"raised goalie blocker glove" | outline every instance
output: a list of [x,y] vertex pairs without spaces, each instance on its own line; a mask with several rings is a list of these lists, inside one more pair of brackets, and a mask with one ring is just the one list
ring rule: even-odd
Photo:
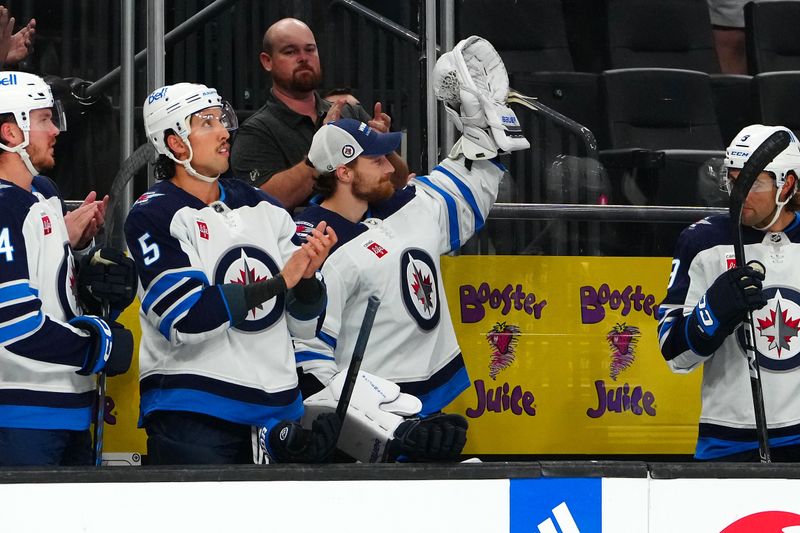
[[102,315],[102,301],[107,301],[112,310],[122,311],[132,303],[136,295],[137,285],[137,277],[134,261],[119,250],[108,247],[95,247],[82,257],[79,266],[77,283],[80,302],[89,314]]
[[441,56],[433,69],[432,80],[435,97],[444,102],[448,117],[462,134],[450,153],[450,157],[455,157],[462,153],[468,159],[474,160],[495,158],[499,152],[510,152],[529,148],[530,144],[523,134],[516,114],[505,104],[510,89],[508,77],[503,61],[490,42],[476,36],[471,36],[461,41],[450,51]]
[[107,322],[95,316],[84,315],[76,317],[69,321],[69,324],[88,332],[92,339],[92,343],[87,352],[84,360],[80,369],[75,372],[81,375],[89,375],[104,372],[110,377],[124,373],[130,368],[133,350],[133,338],[132,333],[119,323],[113,322]]
[[706,356],[714,352],[724,341],[747,317],[747,313],[764,307],[767,301],[762,291],[762,282],[765,277],[765,270],[762,264],[755,260],[746,265],[725,271],[718,277],[701,298],[688,319],[687,330],[687,339],[696,353]]
[[396,430],[388,449],[388,458],[392,460],[403,457],[411,461],[454,461],[458,460],[466,442],[466,434],[468,427],[468,422],[464,417],[454,414],[437,413],[425,418],[406,420]]

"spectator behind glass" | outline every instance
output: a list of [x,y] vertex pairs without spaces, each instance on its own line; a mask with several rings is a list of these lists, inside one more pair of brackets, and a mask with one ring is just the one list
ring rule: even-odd
[[[316,171],[305,162],[313,135],[321,125],[342,118],[354,118],[366,123],[379,132],[389,132],[391,119],[382,109],[381,102],[376,103],[371,117],[360,105],[352,105],[343,101],[332,103],[320,97],[317,91],[322,78],[317,46],[314,35],[308,26],[300,20],[288,18],[278,21],[268,28],[264,35],[260,62],[272,79],[272,87],[265,105],[241,125],[232,148],[232,167],[236,176],[262,189],[278,199],[289,209],[305,204],[311,195]],[[394,169],[392,180],[396,188],[402,188],[408,180],[408,166],[394,151],[388,158]]]

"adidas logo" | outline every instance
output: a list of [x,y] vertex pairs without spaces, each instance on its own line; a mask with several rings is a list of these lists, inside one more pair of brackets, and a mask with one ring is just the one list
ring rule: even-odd
[[[553,516],[555,523],[552,518],[548,518],[542,522],[538,524],[538,533],[581,533],[565,501],[563,502],[552,509]],[[557,523],[558,528],[555,527]]]

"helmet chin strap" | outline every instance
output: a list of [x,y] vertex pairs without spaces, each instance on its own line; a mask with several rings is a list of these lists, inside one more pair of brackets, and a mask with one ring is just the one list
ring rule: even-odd
[[183,166],[188,174],[206,183],[214,183],[219,178],[220,173],[213,177],[206,176],[198,172],[192,167],[190,162],[193,157],[193,150],[188,138],[183,140],[189,149],[189,157],[184,160],[179,160],[170,152],[167,154],[169,158]]
[[796,184],[792,193],[787,196],[786,200],[780,201],[781,189],[778,189],[776,193],[775,200],[776,205],[775,212],[770,222],[763,226],[752,226],[756,229],[763,231],[765,231],[775,223],[780,215],[784,207],[796,192]]
[[14,147],[10,147],[4,144],[0,143],[0,148],[8,152],[17,153],[27,169],[31,174],[32,176],[36,176],[40,173],[33,165],[30,159],[30,157],[25,148],[29,145],[29,132],[23,130],[24,137],[24,141],[20,144]]

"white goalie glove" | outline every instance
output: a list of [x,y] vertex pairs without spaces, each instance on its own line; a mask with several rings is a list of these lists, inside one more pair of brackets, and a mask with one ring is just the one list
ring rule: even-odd
[[462,133],[462,137],[454,145],[449,157],[454,158],[463,153],[466,158],[474,160],[494,158],[499,152],[510,152],[529,148],[530,144],[523,134],[517,116],[506,104],[509,88],[508,76],[502,60],[492,45],[483,38],[472,36],[461,41],[450,51],[441,56],[433,69],[432,80],[435,96],[444,102],[448,117]]
[[[374,375],[361,371],[358,375],[347,412],[346,418],[341,430],[337,447],[360,462],[382,462],[403,456],[411,460],[432,461],[457,459],[466,441],[467,422],[460,415],[440,414],[421,419],[414,417],[422,408],[422,402],[416,397],[402,392],[397,384]],[[319,414],[335,412],[346,376],[346,372],[339,372],[326,388],[305,400],[302,424],[309,427]]]

